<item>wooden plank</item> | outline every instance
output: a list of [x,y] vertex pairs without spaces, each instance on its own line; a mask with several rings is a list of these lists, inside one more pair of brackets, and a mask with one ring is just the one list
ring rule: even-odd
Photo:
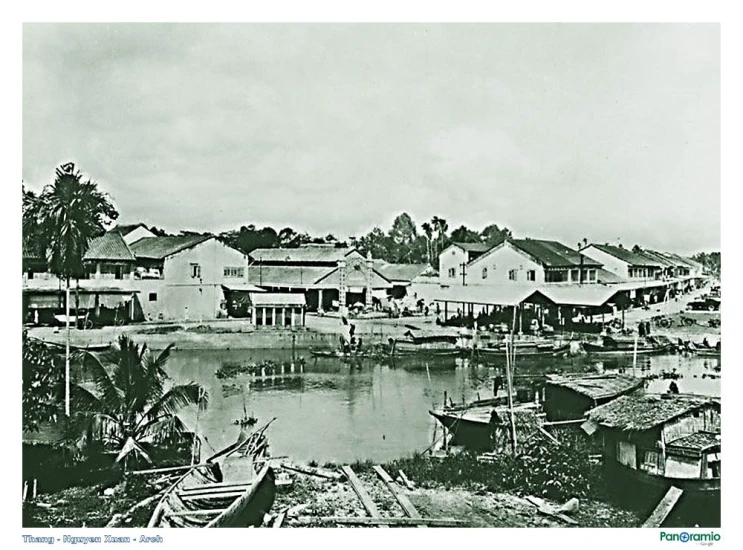
[[361,482],[353,471],[350,466],[342,466],[341,469],[348,479],[357,495],[368,512],[373,518],[380,518],[382,517],[373,501],[364,488]]
[[285,512],[281,512],[277,517],[273,524],[272,528],[279,528],[281,527],[285,517]]
[[543,422],[541,426],[556,426],[565,425],[580,424],[584,423],[587,419],[576,419],[572,420],[560,421],[547,422]]
[[176,512],[167,513],[167,517],[174,516],[192,516],[213,515],[217,515],[221,513],[227,509],[223,509],[203,510],[190,511]]
[[159,473],[176,472],[180,471],[189,470],[195,468],[211,467],[213,465],[204,463],[205,464],[199,464],[183,466],[160,468],[134,471],[130,472],[130,475],[146,475]]
[[[395,485],[393,480],[381,466],[375,465],[374,469],[403,509],[408,517],[416,519],[420,519],[421,517],[419,513],[407,496]],[[420,525],[420,527],[427,527],[424,525]]]
[[683,494],[684,491],[672,485],[655,509],[641,527],[648,528],[659,528],[661,525]]
[[217,493],[195,494],[191,494],[179,495],[184,500],[204,499],[206,500],[210,499],[223,498],[235,498],[244,495],[246,491],[234,491],[230,492]]
[[538,430],[544,435],[552,442],[557,445],[560,445],[560,442],[551,434],[545,430],[541,427],[538,427]]
[[196,491],[199,492],[207,490],[217,489],[232,488],[245,488],[253,483],[247,482],[240,483],[228,482],[221,482],[219,483],[211,483],[183,488],[180,492],[183,493]]
[[402,470],[399,470],[399,474],[406,487],[410,490],[414,490],[414,487],[411,481],[410,481]]
[[303,517],[295,519],[297,523],[308,525],[316,523],[329,523],[355,525],[399,526],[413,526],[422,525],[442,527],[460,527],[470,525],[466,521],[447,518],[414,518],[402,517],[398,518],[388,517],[381,518],[367,517],[340,517],[330,516],[328,517]]
[[340,481],[344,478],[342,475],[323,469],[284,463],[280,465],[282,468],[290,470],[309,475],[312,475],[336,481]]
[[578,522],[571,518],[555,510],[541,499],[536,497],[528,496],[524,498],[530,503],[536,507],[538,512],[544,515],[558,519],[570,525],[578,525]]

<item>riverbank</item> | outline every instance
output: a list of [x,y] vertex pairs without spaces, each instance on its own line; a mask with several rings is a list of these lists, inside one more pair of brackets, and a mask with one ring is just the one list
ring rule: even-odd
[[[404,518],[408,513],[394,493],[403,493],[421,517],[471,527],[637,527],[643,522],[637,513],[600,500],[580,499],[576,508],[568,514],[568,519],[543,514],[522,492],[504,490],[482,484],[472,484],[455,476],[447,483],[425,478],[424,469],[410,468],[408,475],[411,486],[396,481],[394,492],[382,481],[369,462],[357,463],[349,465],[375,504],[380,516],[387,518]],[[104,484],[87,487],[75,487],[53,493],[39,495],[35,502],[24,502],[23,527],[145,527],[163,490],[168,486],[161,476],[154,475],[148,480],[132,477],[115,485]],[[291,475],[292,485],[278,487],[276,499],[265,524],[272,525],[280,515],[285,515],[281,527],[328,526],[322,517],[365,518],[369,515],[350,482],[340,474],[341,468],[329,465],[320,471],[331,472],[336,480],[284,469],[277,464],[276,471]],[[396,468],[410,458],[385,464],[381,467],[395,477],[399,476]],[[436,463],[435,468],[448,468],[447,464],[435,458],[425,458]],[[561,502],[540,499],[547,506],[559,507]]]

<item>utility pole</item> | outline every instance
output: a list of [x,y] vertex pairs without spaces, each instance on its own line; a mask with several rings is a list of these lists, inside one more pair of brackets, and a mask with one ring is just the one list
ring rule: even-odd
[[462,275],[462,282],[463,286],[466,286],[466,262],[464,262],[461,264],[460,265],[462,269],[461,273]]

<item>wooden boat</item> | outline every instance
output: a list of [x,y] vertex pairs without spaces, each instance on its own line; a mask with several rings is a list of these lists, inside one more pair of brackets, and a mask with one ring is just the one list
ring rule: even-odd
[[[500,440],[508,439],[509,419],[509,408],[498,399],[495,405],[476,403],[459,407],[447,408],[428,412],[450,432],[453,445],[461,445],[474,450],[491,450],[494,446],[498,446],[498,441],[493,441],[493,436]],[[524,425],[524,418],[530,418],[536,423],[537,414],[540,410],[540,406],[534,403],[514,405],[514,413],[517,425]]]
[[[561,345],[547,344],[537,344],[517,346],[517,354],[522,357],[525,356],[551,356],[557,354],[561,354],[570,351],[570,343]],[[506,351],[506,347],[502,345],[496,346],[487,346],[476,348],[475,353],[481,355],[505,356]]]
[[404,355],[415,355],[413,354],[444,356],[457,356],[469,352],[463,342],[463,337],[455,332],[447,330],[410,330],[406,332],[403,338],[389,340],[389,352],[391,356]]
[[195,465],[174,483],[163,496],[152,515],[147,528],[164,527],[168,528],[189,527],[245,527],[261,525],[265,515],[273,504],[275,496],[275,476],[268,459],[267,452],[268,443],[264,433],[267,425],[248,436],[242,429],[237,442],[210,457],[204,464]]
[[[110,343],[104,343],[100,344],[91,344],[84,346],[70,344],[70,350],[74,351],[103,352],[112,349],[113,345]],[[65,343],[54,342],[39,339],[38,342],[55,348],[63,350],[67,347]]]
[[586,353],[595,354],[617,356],[631,356],[635,354],[640,355],[653,355],[673,352],[674,347],[672,344],[657,346],[645,346],[639,347],[635,352],[634,348],[624,348],[626,347],[617,348],[607,347],[603,345],[584,342],[582,345]]

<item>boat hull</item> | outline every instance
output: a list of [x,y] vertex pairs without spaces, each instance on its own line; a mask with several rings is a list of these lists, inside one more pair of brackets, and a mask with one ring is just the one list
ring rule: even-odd
[[634,354],[641,355],[657,355],[665,353],[670,353],[672,350],[672,345],[649,348],[642,348],[635,350],[632,348],[616,348],[618,349],[607,348],[601,345],[587,343],[583,343],[583,347],[586,352],[591,354],[613,356],[633,356]]
[[490,425],[486,422],[480,422],[468,419],[462,418],[461,413],[455,410],[449,413],[440,411],[429,411],[429,413],[441,423],[452,435],[451,443],[454,445],[461,445],[473,449],[488,449],[492,446]]

